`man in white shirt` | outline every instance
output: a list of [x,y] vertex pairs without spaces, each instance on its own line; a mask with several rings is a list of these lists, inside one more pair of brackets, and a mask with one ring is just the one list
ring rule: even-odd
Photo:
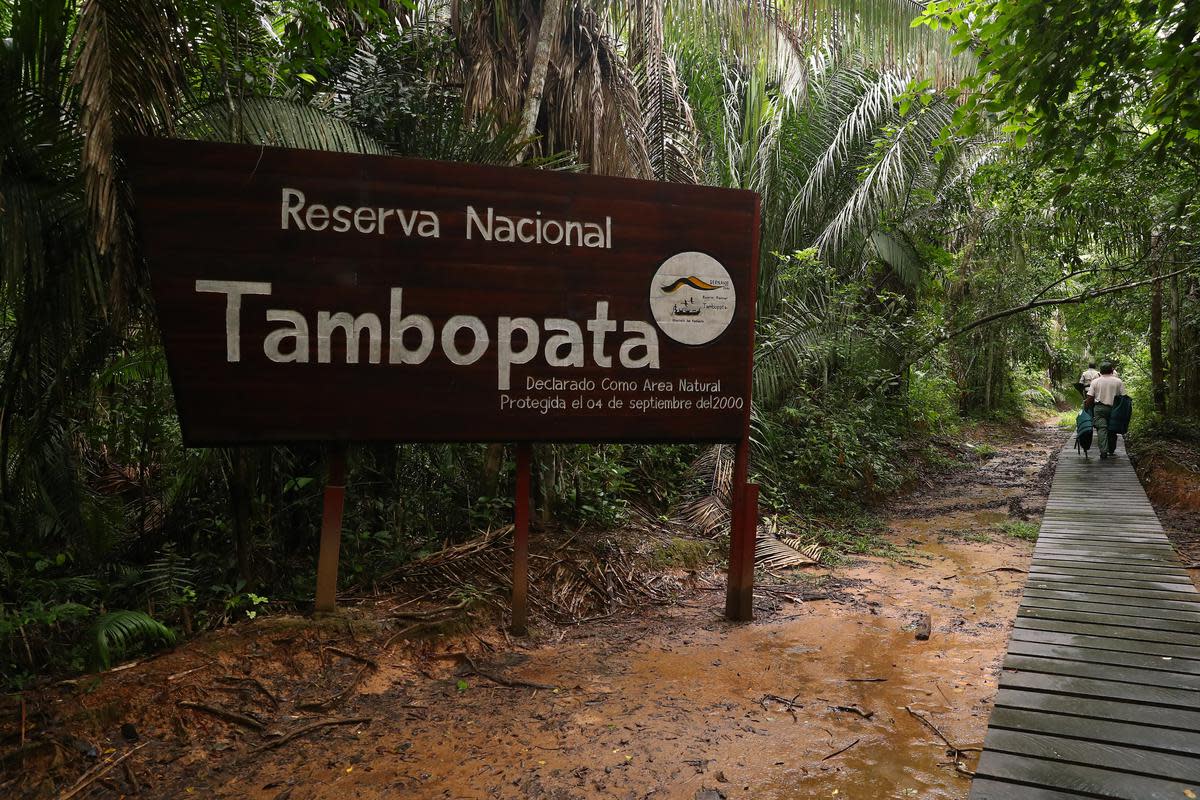
[[1092,379],[1088,388],[1084,407],[1091,410],[1101,459],[1106,459],[1115,449],[1116,441],[1113,433],[1111,444],[1108,428],[1109,417],[1117,398],[1126,395],[1125,387],[1123,381],[1114,375],[1112,364],[1106,362],[1101,364],[1098,377]]
[[1083,371],[1079,379],[1078,384],[1082,387],[1081,392],[1086,396],[1088,388],[1093,380],[1101,374],[1096,368],[1096,362],[1089,362],[1088,368]]

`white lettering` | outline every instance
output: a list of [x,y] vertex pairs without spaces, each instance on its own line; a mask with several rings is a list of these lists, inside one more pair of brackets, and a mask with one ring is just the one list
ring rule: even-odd
[[[391,293],[391,301],[389,317],[389,363],[419,364],[424,362],[432,351],[434,344],[433,324],[428,316],[415,314],[402,317],[402,288],[392,288]],[[404,343],[404,332],[410,329],[416,329],[420,334],[420,344],[413,350],[409,350]]]
[[[512,364],[525,364],[532,360],[539,350],[539,327],[533,319],[523,317],[519,318],[499,317],[497,339],[498,347],[498,389],[507,391],[510,387],[510,368]],[[513,331],[521,330],[525,335],[525,347],[519,351],[514,351],[512,347]]]
[[532,226],[534,221],[528,218],[521,218],[516,227],[517,236],[521,242],[529,243],[534,241],[534,233],[527,234],[522,231],[528,226]]
[[[457,315],[450,318],[443,328],[441,336],[441,343],[443,351],[448,359],[456,365],[469,365],[479,360],[488,348],[490,342],[487,331],[481,319],[475,316],[463,315]],[[470,351],[464,355],[457,348],[455,339],[460,329],[469,329],[474,335],[474,343]]]
[[[270,361],[281,363],[307,363],[309,359],[309,332],[307,322],[300,312],[283,309],[268,309],[266,313],[267,322],[290,322],[290,327],[279,328],[269,333],[264,342],[264,353]],[[294,342],[290,352],[283,352],[280,346],[288,338]]]
[[469,241],[472,237],[471,231],[473,223],[476,226],[481,236],[487,241],[491,241],[492,233],[491,235],[493,212],[489,206],[487,213],[488,217],[486,230],[482,221],[473,207],[474,206],[467,206],[467,218],[466,237]]
[[361,233],[367,234],[374,232],[376,224],[375,210],[368,207],[361,207],[355,210],[354,217],[354,224],[356,229]]
[[223,281],[219,280],[197,280],[195,286],[196,292],[222,293],[227,295],[226,308],[226,332],[227,362],[240,362],[240,321],[241,299],[243,295],[271,295],[273,286],[268,282]]
[[[628,368],[659,368],[659,345],[655,329],[647,323],[635,321],[626,321],[623,325],[623,332],[640,334],[637,338],[626,339],[620,346],[619,359],[622,366]],[[632,358],[632,352],[640,347],[645,349],[645,354],[640,358]]]
[[[289,228],[289,215],[298,228],[303,231],[305,227],[299,216],[299,212],[305,205],[305,195],[299,190],[288,188],[283,188],[281,202],[281,229],[285,230]],[[291,201],[298,201],[294,206]]]
[[369,352],[369,363],[376,364],[380,362],[382,340],[381,325],[378,315],[369,312],[356,316],[343,312],[332,313],[325,311],[320,311],[317,318],[318,363],[331,363],[331,341],[333,332],[339,328],[344,331],[346,340],[346,364],[359,364],[359,353],[360,335],[364,330],[368,332]]
[[309,206],[306,212],[305,218],[309,229],[316,231],[324,230],[328,224],[328,208],[320,204],[314,204]]
[[607,315],[609,303],[605,301],[597,301],[596,306],[595,317],[586,323],[587,328],[593,335],[593,359],[598,366],[605,367],[611,367],[612,362],[611,357],[604,353],[604,346],[606,333],[616,331],[617,326],[616,322],[608,320]]
[[[545,320],[544,326],[547,331],[563,331],[561,333],[548,337],[545,344],[544,357],[549,365],[557,367],[584,367],[584,357],[583,334],[578,324],[571,320],[554,318]],[[559,354],[562,347],[570,347],[569,353],[564,357]]]
[[502,242],[513,242],[515,239],[515,227],[511,219],[505,216],[496,215],[495,220],[495,225],[493,233],[495,240]]
[[334,223],[331,229],[336,232],[345,232],[349,230],[351,223],[350,215],[352,211],[350,207],[342,205],[334,207],[333,214]]
[[417,229],[418,235],[427,238],[440,238],[440,220],[437,215],[429,211],[421,211],[422,218]]
[[582,223],[575,221],[567,221],[565,224],[564,244],[569,246],[572,245],[571,238],[572,230],[574,230],[576,237],[576,246],[583,246]]

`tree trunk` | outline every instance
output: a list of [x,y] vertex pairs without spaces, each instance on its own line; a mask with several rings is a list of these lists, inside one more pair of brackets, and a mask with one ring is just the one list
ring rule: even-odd
[[545,0],[542,10],[542,16],[526,91],[524,106],[521,117],[521,139],[528,139],[533,136],[541,108],[549,59],[551,41],[559,28],[558,21],[561,14],[562,0]]
[[[1155,411],[1160,417],[1167,414],[1162,346],[1162,281],[1156,281],[1151,284],[1149,341],[1152,393]],[[1158,277],[1159,269],[1158,261],[1152,254],[1151,259],[1152,276]]]
[[983,412],[990,413],[992,409],[992,378],[994,355],[993,335],[990,331],[987,338],[987,355],[986,364],[984,372],[984,395]]
[[1200,415],[1200,326],[1196,321],[1197,306],[1200,305],[1200,280],[1189,277],[1184,288],[1182,301],[1183,315],[1181,342],[1181,366],[1185,366],[1181,379],[1183,400],[1181,411],[1184,415]]
[[1175,276],[1171,282],[1167,367],[1169,378],[1168,410],[1172,413],[1179,413],[1181,406],[1181,374],[1183,363],[1181,356],[1181,321],[1182,307],[1179,275]]
[[250,471],[246,449],[239,447],[229,448],[230,467],[227,476],[239,577],[245,582],[247,590],[252,586],[251,555],[251,532],[250,528],[252,489],[250,485]]
[[504,444],[493,443],[488,445],[484,458],[481,479],[483,496],[491,498],[496,496],[498,491],[499,475],[504,462]]

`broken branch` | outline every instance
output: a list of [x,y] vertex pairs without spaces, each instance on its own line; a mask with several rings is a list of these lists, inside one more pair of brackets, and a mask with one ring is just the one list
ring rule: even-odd
[[551,685],[518,679],[513,679],[487,671],[481,669],[468,654],[464,653],[460,656],[466,661],[470,668],[472,673],[489,680],[500,685],[511,687],[522,687],[538,689],[555,689],[556,687]]
[[245,727],[253,729],[261,732],[265,726],[257,720],[245,715],[225,709],[187,700],[178,702],[178,707],[193,709]]
[[862,740],[859,738],[842,748],[834,752],[827,755],[820,760],[826,761],[835,757],[845,752],[858,744]]
[[982,748],[974,747],[961,747],[951,742],[937,727],[927,716],[906,705],[905,710],[920,721],[934,733],[944,742],[946,746],[956,754],[968,752],[982,752]]
[[360,724],[366,724],[372,722],[374,718],[366,717],[346,718],[324,720],[300,727],[257,749],[253,753],[260,753],[264,751],[276,748],[290,741],[326,727],[343,725]]
[[86,773],[79,779],[73,787],[59,796],[58,800],[69,800],[77,795],[83,790],[125,761],[131,755],[150,742],[145,742],[134,747],[120,756],[110,760]]

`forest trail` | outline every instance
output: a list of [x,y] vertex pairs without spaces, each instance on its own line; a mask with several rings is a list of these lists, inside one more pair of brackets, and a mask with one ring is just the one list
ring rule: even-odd
[[[284,619],[262,620],[206,636],[148,662],[69,687],[42,699],[80,739],[97,744],[101,764],[128,751],[121,724],[133,724],[144,747],[78,797],[120,797],[137,786],[141,798],[209,797],[290,800],[365,798],[752,798],[759,800],[826,798],[964,798],[987,721],[1001,659],[1032,551],[1032,542],[1003,533],[1000,524],[1039,519],[1064,431],[1032,426],[995,445],[997,454],[907,495],[889,509],[887,539],[896,549],[892,557],[863,556],[835,569],[810,570],[804,583],[765,582],[756,596],[758,622],[734,626],[721,619],[723,575],[711,574],[679,606],[648,608],[634,616],[570,627],[549,640],[523,645],[494,630],[384,647],[385,637],[338,626],[319,628]],[[371,722],[326,727],[269,750],[271,731],[290,732],[312,719],[371,718]],[[263,719],[266,733],[177,705],[182,700],[214,705]],[[317,715],[294,710],[304,698],[324,697],[348,686],[352,689]],[[49,796],[50,783],[29,778],[20,796]],[[914,638],[922,613],[933,622],[928,642]],[[482,673],[510,682],[521,681],[555,687],[504,686]],[[344,654],[369,656],[375,669]]]

